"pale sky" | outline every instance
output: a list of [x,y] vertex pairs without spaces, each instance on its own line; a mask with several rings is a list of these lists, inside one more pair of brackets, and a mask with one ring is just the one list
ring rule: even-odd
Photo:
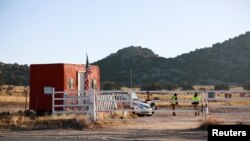
[[0,62],[9,63],[29,64],[54,63],[64,63],[85,64],[86,60],[86,53],[88,53],[90,63],[97,61],[121,49],[132,45],[137,46],[147,47],[160,56],[168,58],[177,56],[192,51],[199,48],[210,47],[214,44],[245,33],[246,31],[250,31],[250,0],[0,0]]

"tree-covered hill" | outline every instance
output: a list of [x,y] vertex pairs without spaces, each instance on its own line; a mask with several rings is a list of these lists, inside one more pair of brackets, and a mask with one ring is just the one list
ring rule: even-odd
[[1,62],[0,63],[0,85],[6,84],[11,85],[25,85],[25,86],[29,85],[29,66],[27,65],[18,65],[17,63],[11,64],[5,64]]
[[[130,86],[130,70],[132,70],[132,78],[133,84],[140,85],[152,82],[162,82],[160,83],[171,82],[181,84],[189,83],[196,84],[244,84],[250,81],[250,32],[246,32],[246,33],[232,39],[230,39],[221,43],[216,43],[211,47],[200,49],[172,58],[166,58],[156,55],[152,50],[138,46],[132,46],[124,48],[110,55],[103,59],[92,64],[99,65],[101,72],[101,82],[109,81],[113,81],[122,85]],[[0,85],[6,84],[15,85],[29,85],[29,65],[7,64],[0,62]]]
[[198,49],[189,53],[183,54],[174,58],[166,58],[160,57],[152,52],[150,49],[132,46],[122,49],[117,52],[110,55],[105,58],[94,63],[95,64],[100,66],[102,82],[107,81],[114,81],[123,84],[130,84],[130,69],[133,71],[133,82],[137,84],[152,82],[164,82],[185,83],[185,82],[197,84],[219,84],[223,83],[234,84],[241,84],[250,81],[250,32],[245,32],[247,33],[228,40],[221,43],[217,43],[208,48]]

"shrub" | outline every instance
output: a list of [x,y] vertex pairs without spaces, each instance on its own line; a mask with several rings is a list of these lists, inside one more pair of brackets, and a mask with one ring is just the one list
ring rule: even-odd
[[169,90],[174,90],[178,89],[178,85],[174,83],[170,82],[167,82],[163,84],[163,88]]
[[154,83],[143,84],[141,87],[141,90],[162,90],[162,85],[159,83],[154,82]]
[[222,84],[218,85],[215,85],[215,88],[213,89],[218,90],[229,90],[231,88],[226,84]]
[[186,85],[182,85],[182,90],[194,90],[193,85],[189,84],[184,84]]
[[243,85],[243,89],[248,90],[250,90],[250,83],[245,84]]
[[31,110],[27,110],[24,112],[25,116],[27,116],[31,118],[31,119],[35,119],[37,117],[37,113],[35,111]]
[[103,81],[102,88],[104,90],[120,90],[121,88],[120,84],[113,82],[105,81],[104,83]]

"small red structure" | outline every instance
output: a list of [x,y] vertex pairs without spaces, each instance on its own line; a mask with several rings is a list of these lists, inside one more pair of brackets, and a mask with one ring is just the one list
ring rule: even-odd
[[[30,67],[30,108],[31,110],[40,111],[51,111],[52,107],[52,95],[50,94],[45,94],[45,89],[49,87],[54,87],[56,92],[57,91],[75,91],[83,91],[84,89],[84,79],[85,65],[75,64],[66,64],[60,63],[62,64],[32,64]],[[90,68],[91,69],[90,80],[89,82],[95,82],[95,87],[96,85],[97,90],[100,90],[100,73],[99,68],[100,67],[91,65]]]

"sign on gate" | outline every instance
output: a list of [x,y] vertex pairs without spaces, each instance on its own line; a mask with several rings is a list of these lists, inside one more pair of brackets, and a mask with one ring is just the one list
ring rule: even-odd
[[215,98],[215,92],[208,92],[208,98]]

